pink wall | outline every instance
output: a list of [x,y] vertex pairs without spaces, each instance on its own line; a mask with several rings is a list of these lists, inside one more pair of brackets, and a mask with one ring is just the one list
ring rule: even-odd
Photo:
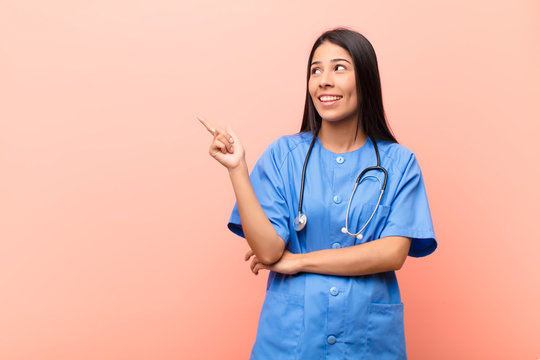
[[398,139],[417,154],[424,173],[439,244],[438,252],[424,259],[409,259],[399,274],[406,311],[407,344],[410,359],[536,359],[540,357],[539,210],[540,53],[540,4],[536,1],[468,1],[438,2],[308,1],[300,2],[235,0],[224,5],[222,1],[37,1],[0,0],[0,318],[0,358],[12,360],[115,359],[247,359],[254,336],[267,275],[254,277],[242,259],[247,246],[224,227],[234,199],[226,172],[206,154],[210,138],[193,116],[200,115],[216,123],[231,124],[246,146],[250,166],[274,138],[298,130],[305,91],[305,67],[311,43],[325,29],[339,25],[351,26],[369,37],[378,53],[386,111]]

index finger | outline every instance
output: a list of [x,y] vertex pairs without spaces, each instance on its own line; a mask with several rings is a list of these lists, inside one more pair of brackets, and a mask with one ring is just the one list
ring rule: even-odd
[[205,127],[212,135],[215,135],[215,131],[216,131],[214,127],[213,127],[205,121],[200,118],[196,116],[196,117]]

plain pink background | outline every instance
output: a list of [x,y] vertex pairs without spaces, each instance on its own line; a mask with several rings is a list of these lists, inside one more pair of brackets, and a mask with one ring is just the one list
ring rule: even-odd
[[298,130],[303,109],[306,62],[312,43],[322,31],[340,25],[360,31],[373,43],[379,59],[386,113],[399,141],[416,153],[422,167],[439,244],[437,252],[424,259],[409,258],[399,275],[404,305],[409,359],[536,359],[540,357],[539,213],[540,7],[538,1],[340,1],[118,1],[0,1],[0,358],[9,360],[112,359],[247,359],[253,342],[267,275],[253,276],[242,259],[248,245],[225,228],[234,199],[226,171],[207,155],[210,136],[195,120],[196,114],[218,124],[231,124],[247,149],[247,159],[251,167],[270,141]]

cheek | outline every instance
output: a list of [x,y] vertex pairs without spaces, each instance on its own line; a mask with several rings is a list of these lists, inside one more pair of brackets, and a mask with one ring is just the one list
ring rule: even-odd
[[351,103],[355,106],[357,106],[358,99],[356,91],[352,92],[351,93],[351,97],[350,95]]
[[317,87],[311,82],[309,82],[308,85],[308,90],[311,97],[313,99],[314,94],[316,91]]
[[356,93],[356,83],[354,79],[349,79],[349,80],[347,84],[347,88],[348,87],[351,94]]
[[349,95],[352,103],[353,102],[356,103],[357,101],[357,97],[356,86],[355,82],[353,82],[348,84],[349,91]]

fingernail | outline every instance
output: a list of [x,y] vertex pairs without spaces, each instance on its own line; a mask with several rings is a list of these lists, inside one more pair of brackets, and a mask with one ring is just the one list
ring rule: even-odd
[[235,140],[231,137],[230,136],[229,140],[232,144],[234,141]]

